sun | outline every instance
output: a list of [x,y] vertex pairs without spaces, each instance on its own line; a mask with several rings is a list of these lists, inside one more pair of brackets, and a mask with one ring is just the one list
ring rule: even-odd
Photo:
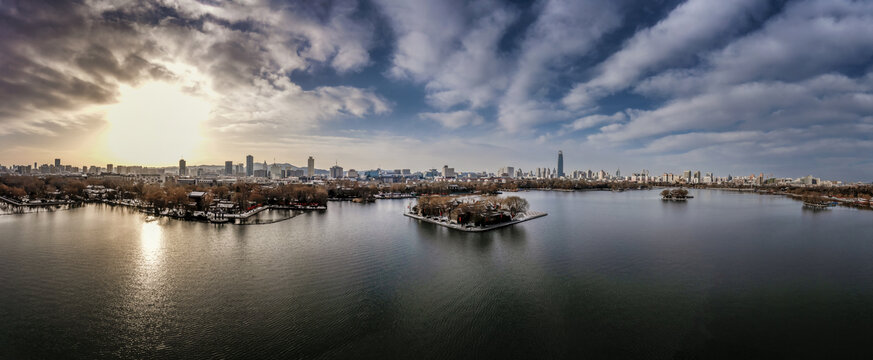
[[118,103],[108,106],[106,114],[108,125],[105,135],[106,155],[107,159],[116,163],[149,165],[173,163],[181,156],[195,158],[203,140],[201,125],[208,119],[211,107],[208,101],[182,91],[178,86],[162,82],[153,82],[136,87],[122,87]]

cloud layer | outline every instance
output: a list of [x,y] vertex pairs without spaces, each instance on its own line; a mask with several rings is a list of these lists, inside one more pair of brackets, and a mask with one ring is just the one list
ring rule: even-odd
[[[703,0],[672,1],[540,0],[527,4],[500,1],[342,0],[324,2],[263,0],[233,1],[63,1],[0,1],[0,138],[0,163],[46,161],[21,155],[32,150],[36,155],[61,154],[83,162],[104,161],[75,142],[106,127],[105,107],[120,103],[120,89],[160,81],[212,104],[203,135],[212,142],[211,153],[197,160],[214,163],[257,150],[259,157],[348,157],[355,167],[402,166],[434,167],[455,161],[476,171],[510,165],[523,168],[550,166],[556,150],[564,150],[568,168],[644,168],[656,171],[676,171],[692,167],[715,172],[774,172],[783,176],[815,175],[850,180],[873,181],[873,160],[868,157],[873,139],[873,3],[847,0],[731,1]],[[432,151],[431,143],[452,144],[468,156],[452,160]],[[389,141],[402,152],[383,151],[378,141]],[[372,155],[354,149],[372,149]]]

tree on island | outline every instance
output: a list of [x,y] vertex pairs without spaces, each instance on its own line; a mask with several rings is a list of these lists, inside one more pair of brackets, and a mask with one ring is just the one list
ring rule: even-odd
[[663,190],[660,194],[662,199],[671,200],[683,200],[687,199],[688,191],[680,188],[681,189],[671,189],[673,190],[667,189]]
[[528,210],[529,204],[527,200],[517,196],[510,196],[502,199],[502,207],[509,211],[513,218],[520,213],[524,213]]
[[511,196],[504,198],[493,196],[469,197],[445,196],[421,196],[410,210],[415,214],[428,217],[436,216],[445,217],[460,224],[474,224],[479,226],[509,221],[528,210],[529,204],[526,199],[516,196]]

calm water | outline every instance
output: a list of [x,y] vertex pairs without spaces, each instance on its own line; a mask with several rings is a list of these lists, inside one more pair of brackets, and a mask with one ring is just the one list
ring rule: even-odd
[[144,222],[145,215],[119,208],[91,206],[68,211],[0,217],[0,359],[55,358],[477,358],[678,357],[826,357],[873,352],[868,342],[873,332],[873,212],[839,208],[821,212],[803,210],[800,203],[780,197],[713,191],[692,192],[697,197],[685,204],[660,202],[657,191],[629,192],[525,192],[533,210],[547,211],[550,216],[488,233],[461,233],[401,216],[407,200],[381,201],[374,204],[330,203],[328,212],[304,214],[280,223],[246,226],[216,225],[168,220]]

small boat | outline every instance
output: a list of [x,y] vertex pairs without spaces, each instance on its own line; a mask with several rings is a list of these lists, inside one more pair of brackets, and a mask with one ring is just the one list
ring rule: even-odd
[[156,221],[157,219],[157,217],[150,215],[145,218],[145,222],[149,222]]

